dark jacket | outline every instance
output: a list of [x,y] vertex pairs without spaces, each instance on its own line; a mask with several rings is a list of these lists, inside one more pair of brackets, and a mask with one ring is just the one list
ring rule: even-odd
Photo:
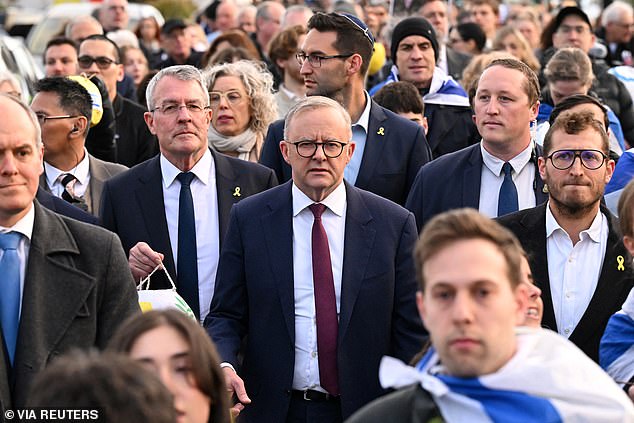
[[151,134],[145,122],[144,117],[145,109],[141,106],[127,99],[117,95],[113,101],[116,123],[116,158],[115,162],[122,164],[128,167],[132,167],[154,156],[158,153],[158,143],[156,137]]

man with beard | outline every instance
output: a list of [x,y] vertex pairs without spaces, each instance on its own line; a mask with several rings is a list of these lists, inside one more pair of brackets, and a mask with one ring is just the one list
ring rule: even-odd
[[588,111],[568,111],[559,115],[545,136],[543,153],[538,162],[540,174],[549,188],[549,200],[546,204],[502,217],[499,222],[514,232],[527,252],[536,284],[541,288],[544,305],[543,326],[554,330],[574,343],[592,359],[598,362],[598,346],[609,317],[619,310],[632,287],[631,266],[623,260],[628,255],[620,239],[615,218],[601,202],[605,186],[612,176],[615,164],[608,156],[608,138],[603,125]]
[[[307,96],[319,95],[333,99],[345,107],[352,119],[352,139],[356,144],[356,148],[344,172],[345,181],[355,186],[369,191],[402,205],[405,201],[416,174],[421,166],[431,160],[431,154],[422,127],[385,109],[373,101],[364,89],[366,76],[374,45],[374,38],[365,24],[355,16],[335,13],[316,13],[309,21],[307,34],[297,54]],[[276,171],[279,181],[284,182],[291,179],[291,168],[283,159],[280,149],[280,143],[283,139],[283,120],[271,123],[262,151],[260,162]]]

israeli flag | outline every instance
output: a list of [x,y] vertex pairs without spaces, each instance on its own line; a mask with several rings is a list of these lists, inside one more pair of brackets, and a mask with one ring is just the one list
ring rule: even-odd
[[613,379],[619,382],[629,382],[634,376],[634,290],[632,290],[628,296],[621,310],[613,315],[609,320],[600,344],[599,358],[601,367],[606,370]]
[[380,379],[382,386],[395,388],[418,383],[431,394],[446,422],[495,423],[509,422],[536,423],[582,422],[595,423],[621,423],[634,422],[634,405],[624,393],[602,369],[593,362],[580,350],[566,339],[551,331],[542,329],[517,328],[518,350],[508,363],[495,373],[474,378],[456,378],[448,375],[436,352],[432,350],[424,357],[416,368],[409,367],[395,359],[384,356],[380,369]]

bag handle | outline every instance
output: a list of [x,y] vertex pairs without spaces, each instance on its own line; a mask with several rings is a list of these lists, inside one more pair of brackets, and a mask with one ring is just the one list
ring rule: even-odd
[[150,290],[150,281],[151,277],[159,268],[163,270],[167,278],[171,285],[173,291],[176,291],[176,286],[168,272],[162,262],[156,266],[145,278],[140,279],[139,285],[137,286],[137,290],[143,290],[145,284],[145,290]]

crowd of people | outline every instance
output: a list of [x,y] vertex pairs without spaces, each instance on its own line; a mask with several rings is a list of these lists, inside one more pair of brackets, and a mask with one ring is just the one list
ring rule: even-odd
[[297,2],[216,0],[191,20],[169,17],[163,25],[145,17],[130,31],[127,0],[103,0],[93,16],[78,16],[48,42],[43,57],[45,73],[28,99],[13,74],[0,72],[0,229],[0,412],[28,407],[95,410],[103,421],[254,422],[634,422],[634,61],[634,14],[631,3],[614,0],[594,17],[569,0],[552,10],[531,2],[416,0],[314,0]]

